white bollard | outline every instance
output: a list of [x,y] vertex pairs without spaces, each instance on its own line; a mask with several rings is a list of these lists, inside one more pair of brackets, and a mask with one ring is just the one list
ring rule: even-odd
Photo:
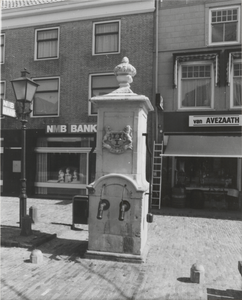
[[196,263],[194,264],[193,264],[190,270],[190,278],[191,282],[196,283],[202,283],[200,284],[204,283],[205,270],[203,266]]
[[43,255],[41,251],[37,249],[36,249],[32,251],[30,257],[30,261],[33,263],[38,264],[43,262]]

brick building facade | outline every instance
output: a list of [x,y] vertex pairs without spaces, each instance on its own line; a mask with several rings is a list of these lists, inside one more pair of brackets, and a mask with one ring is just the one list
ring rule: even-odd
[[[99,1],[81,2],[71,1],[53,1],[49,4],[44,1],[35,1],[35,5],[20,7],[2,6],[2,24],[1,41],[2,53],[1,76],[1,98],[11,102],[15,102],[11,80],[20,76],[20,71],[26,68],[30,73],[31,78],[40,85],[35,96],[27,126],[27,191],[28,195],[48,197],[68,197],[78,194],[86,194],[86,185],[95,179],[95,137],[97,119],[95,108],[90,106],[89,99],[95,95],[107,93],[119,87],[113,74],[114,67],[119,64],[124,56],[128,57],[130,62],[137,70],[137,74],[131,88],[136,94],[145,94],[152,102],[153,94],[153,19],[154,5],[153,1],[116,1],[112,4],[108,1]],[[19,189],[21,143],[20,134],[21,123],[17,120],[8,116],[3,116],[1,123],[2,128],[1,141],[1,154],[2,158],[1,175],[2,193],[6,195],[18,195]],[[65,173],[68,168],[72,175],[77,173],[77,180],[69,182],[65,179],[59,183],[60,172]]]

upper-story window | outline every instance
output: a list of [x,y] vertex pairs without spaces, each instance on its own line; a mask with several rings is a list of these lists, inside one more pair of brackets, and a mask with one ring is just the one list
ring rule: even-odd
[[175,55],[174,74],[174,86],[178,88],[178,109],[212,109],[214,106],[214,86],[216,86],[218,82],[218,53],[205,53],[203,54],[179,55]]
[[230,7],[214,8],[210,9],[209,20],[209,45],[213,45],[236,44],[240,42],[240,6],[232,6]]
[[232,52],[229,54],[228,71],[227,69],[228,79],[228,84],[230,87],[230,108],[241,108],[242,106],[242,63],[241,52]]
[[242,92],[242,62],[240,61],[236,62],[236,60],[233,65],[233,84],[232,91],[233,89],[232,95],[233,103],[233,107],[241,107],[242,105],[242,100],[241,96]]
[[59,114],[59,93],[60,89],[59,84],[59,78],[57,77],[53,77],[49,78],[43,78],[33,79],[35,82],[39,84],[35,96],[33,103],[33,109],[32,116],[35,117],[51,117],[58,116]]
[[57,59],[59,56],[59,28],[49,28],[47,29],[37,29],[35,35],[36,40],[35,55],[35,59],[37,60],[52,59]]
[[[119,87],[118,83],[114,74],[109,73],[111,74],[96,74],[90,75],[89,86],[89,99],[95,96],[99,96],[107,94],[113,91]],[[89,115],[95,115],[97,114],[97,110],[94,104],[92,104],[89,100]]]
[[1,47],[0,51],[1,55],[1,59],[0,63],[3,64],[5,61],[5,34],[2,34],[0,35],[1,39],[1,43],[0,41],[1,45],[0,43]]
[[213,71],[211,63],[195,62],[197,63],[190,63],[182,64],[180,70],[180,76],[179,100],[180,98],[179,104],[179,108],[212,108],[212,87],[213,85],[212,80],[213,76],[212,75]]
[[107,22],[98,22],[93,24],[93,55],[111,54],[115,54],[120,52],[120,21],[111,21]]

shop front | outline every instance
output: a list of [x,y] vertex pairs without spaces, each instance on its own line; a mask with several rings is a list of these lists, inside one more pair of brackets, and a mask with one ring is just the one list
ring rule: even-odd
[[[94,180],[96,156],[95,152],[96,138],[96,124],[66,124],[64,125],[47,125],[45,130],[27,130],[27,164],[26,168],[27,188],[27,193],[29,197],[54,198],[66,198],[70,199],[75,195],[86,195],[87,191],[86,186]],[[16,130],[10,134],[10,131],[4,133],[4,163],[2,180],[3,184],[3,194],[15,196],[19,195],[19,184],[21,168],[21,148],[20,133]]]
[[183,131],[176,131],[177,126],[170,126],[171,130],[164,135],[163,172],[163,205],[169,205],[177,207],[205,208],[228,209],[236,210],[241,208],[241,183],[242,161],[242,142],[241,135],[242,115],[238,114],[221,114],[219,113],[215,115],[209,114],[191,116],[187,113],[181,113],[177,120],[186,125],[180,127]]

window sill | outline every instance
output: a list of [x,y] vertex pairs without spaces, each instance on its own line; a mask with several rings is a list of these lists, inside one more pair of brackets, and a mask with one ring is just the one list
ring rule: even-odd
[[228,109],[232,111],[241,110],[242,108],[242,106],[237,106],[239,107],[231,107]]
[[107,55],[120,54],[120,51],[116,52],[112,52],[100,53],[92,53],[93,56]]
[[223,42],[215,43],[210,43],[206,45],[209,47],[224,46],[229,46],[240,45],[240,42],[236,41],[237,42],[226,42],[228,43]]
[[52,60],[57,60],[60,58],[58,57],[53,57],[49,58],[35,58],[34,61],[39,61],[37,62],[41,61]]
[[76,189],[86,189],[87,185],[88,184],[73,183],[69,183],[47,182],[36,182],[34,183],[35,187],[39,187],[54,188],[59,188]]
[[203,110],[208,111],[217,111],[213,108],[209,108],[205,107],[197,108],[193,107],[191,108],[179,108],[175,111],[205,111]]
[[34,118],[52,118],[59,117],[59,115],[48,115],[34,116],[32,115],[29,117]]

